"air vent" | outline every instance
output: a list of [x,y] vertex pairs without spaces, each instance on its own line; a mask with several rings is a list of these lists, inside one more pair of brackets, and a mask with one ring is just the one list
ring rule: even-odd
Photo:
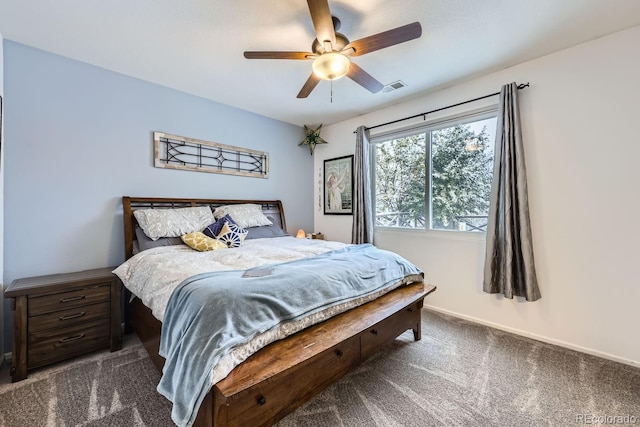
[[408,86],[403,82],[399,80],[388,84],[383,87],[382,91],[384,92],[388,92],[396,90]]

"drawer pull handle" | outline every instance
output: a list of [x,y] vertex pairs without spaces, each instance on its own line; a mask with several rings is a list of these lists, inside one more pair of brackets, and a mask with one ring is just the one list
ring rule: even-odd
[[266,398],[262,395],[258,397],[257,400],[258,405],[262,406],[263,405],[266,403]]
[[61,316],[58,319],[62,321],[82,317],[86,314],[85,312],[81,312],[73,315]]
[[342,357],[344,353],[343,352],[341,349],[337,349],[335,352],[338,357]]
[[64,338],[63,338],[59,340],[59,343],[65,343],[82,339],[86,335],[83,333],[81,334],[80,334]]
[[373,329],[369,332],[374,335],[378,335],[378,333],[377,329]]
[[79,300],[84,299],[85,297],[84,295],[80,295],[80,296],[66,298],[60,299],[60,303],[64,303]]
[[408,308],[407,311],[411,313],[413,312],[413,309],[412,308]]

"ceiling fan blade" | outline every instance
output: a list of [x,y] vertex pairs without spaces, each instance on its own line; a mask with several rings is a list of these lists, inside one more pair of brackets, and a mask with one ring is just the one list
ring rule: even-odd
[[306,98],[312,91],[317,85],[320,80],[321,79],[314,74],[316,73],[311,73],[310,77],[307,80],[300,91],[297,96],[297,98]]
[[355,52],[350,56],[358,56],[408,41],[420,37],[422,33],[422,29],[419,21],[399,27],[357,40],[350,43],[344,48],[345,50],[351,48],[355,49]]
[[325,41],[329,41],[333,47],[336,45],[336,40],[333,22],[328,4],[328,0],[307,0],[308,5],[315,30],[317,40],[323,46]]
[[272,51],[245,51],[243,56],[247,59],[283,59],[300,60],[311,59],[308,57],[313,57],[317,56],[310,52],[294,52]]
[[349,70],[346,76],[354,81],[371,92],[376,93],[383,89],[383,85],[373,77],[356,64],[351,62]]

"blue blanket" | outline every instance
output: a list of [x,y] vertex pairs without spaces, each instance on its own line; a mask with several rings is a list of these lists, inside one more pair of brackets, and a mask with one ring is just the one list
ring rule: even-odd
[[368,295],[402,281],[405,277],[422,273],[417,267],[396,254],[366,244],[351,246],[312,257],[250,270],[221,271],[196,275],[184,281],[174,291],[166,308],[161,334],[160,353],[166,360],[158,391],[173,403],[172,418],[179,426],[190,426],[195,420],[198,408],[211,387],[211,373],[220,358],[229,353],[235,346],[247,343],[250,339],[275,327],[282,322],[293,321],[335,305]]

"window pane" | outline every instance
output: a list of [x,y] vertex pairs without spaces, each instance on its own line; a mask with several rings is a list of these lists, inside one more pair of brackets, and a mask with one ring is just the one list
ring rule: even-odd
[[376,144],[375,174],[376,198],[375,202],[376,210],[376,226],[412,228],[425,228],[425,220],[426,134],[421,133]]
[[431,132],[431,213],[431,228],[443,230],[486,231],[493,169],[493,146],[495,139],[496,117],[475,122],[446,128]]

